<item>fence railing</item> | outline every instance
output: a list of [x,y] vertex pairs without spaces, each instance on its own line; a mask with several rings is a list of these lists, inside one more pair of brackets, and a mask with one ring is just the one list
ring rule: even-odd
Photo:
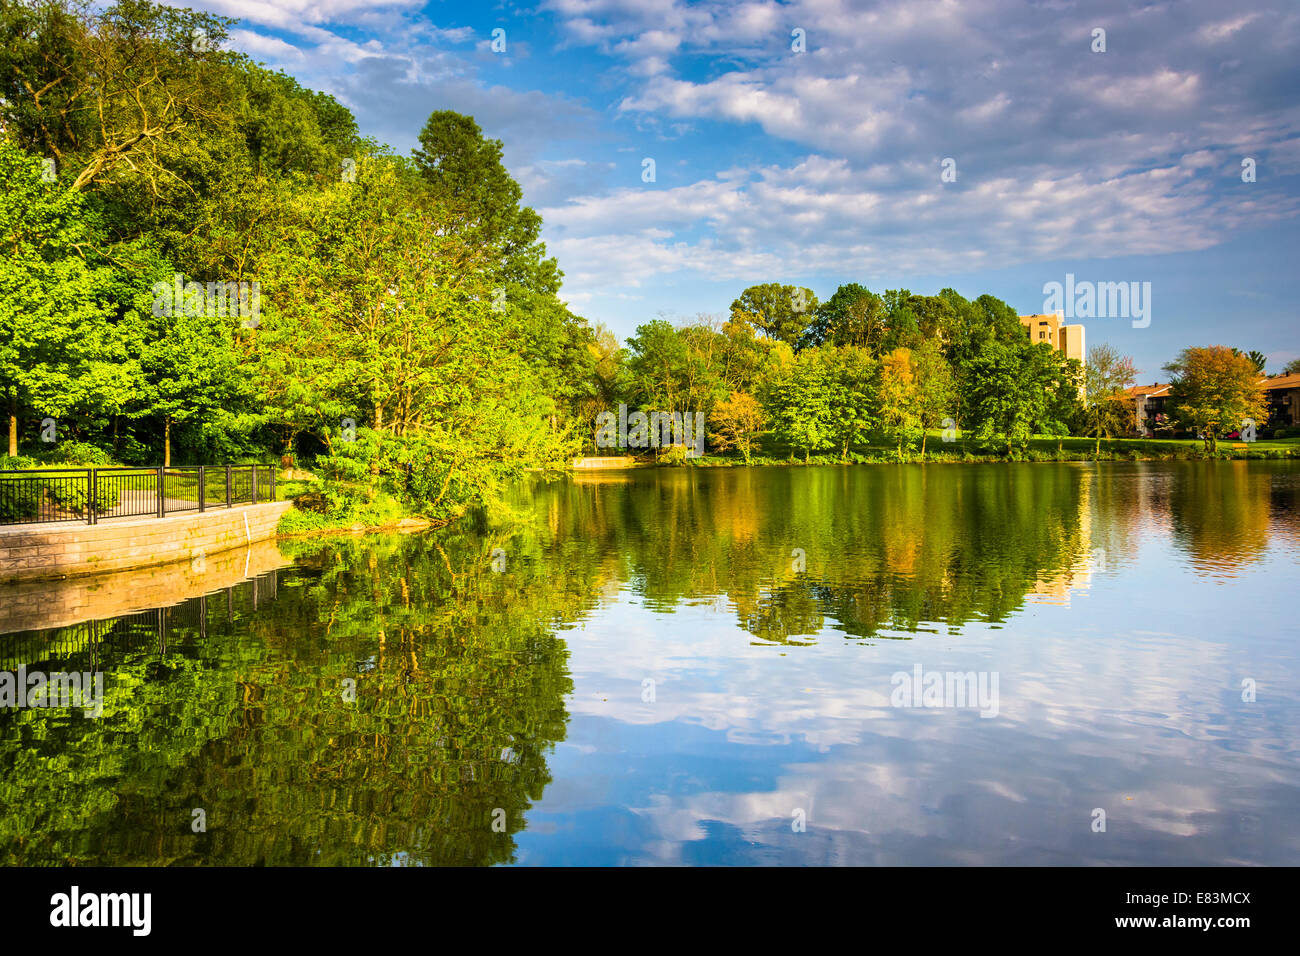
[[276,500],[275,466],[269,465],[229,465],[219,466],[64,468],[0,470],[0,525],[61,522],[97,523],[101,519],[132,517],[163,517],[169,514],[232,507]]

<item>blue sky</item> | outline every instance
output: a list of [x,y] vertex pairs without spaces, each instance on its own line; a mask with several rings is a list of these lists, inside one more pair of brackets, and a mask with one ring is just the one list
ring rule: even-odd
[[[566,275],[563,295],[577,312],[625,336],[649,319],[721,315],[744,286],[769,280],[807,285],[824,299],[843,281],[931,294],[948,285],[970,297],[989,291],[1025,313],[1043,310],[1043,284],[1064,279],[1151,283],[1151,323],[1143,329],[1122,318],[1087,320],[1088,345],[1107,340],[1135,358],[1143,382],[1164,378],[1159,368],[1186,345],[1224,344],[1266,352],[1271,372],[1300,355],[1296,251],[1300,250],[1300,7],[1288,0],[1239,7],[1216,0],[1134,3],[997,0],[926,2],[682,2],[678,0],[552,0],[494,5],[363,0],[218,0],[187,5],[241,19],[230,45],[340,99],[355,112],[363,132],[407,152],[433,109],[473,114],[488,135],[504,140],[506,163],[546,222],[544,237]],[[940,179],[945,158],[955,161],[956,181]],[[1243,182],[1242,159],[1254,160],[1255,182]],[[494,29],[504,30],[505,51],[491,49]],[[655,181],[642,181],[645,159],[654,159]],[[1094,52],[1096,29],[1105,30],[1105,52]]]

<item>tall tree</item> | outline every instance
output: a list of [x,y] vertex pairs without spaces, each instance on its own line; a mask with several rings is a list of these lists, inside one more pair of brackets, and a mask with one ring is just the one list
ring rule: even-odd
[[839,445],[841,460],[845,460],[852,445],[868,442],[871,433],[880,424],[879,405],[876,385],[877,363],[866,348],[853,346],[838,348],[823,346],[817,350],[826,366],[830,390],[828,402],[827,432],[830,438]]
[[934,339],[926,339],[910,354],[917,385],[917,413],[922,431],[921,436],[921,456],[925,455],[928,430],[940,427],[947,418],[955,419],[957,396],[951,368],[945,358],[938,342]]
[[6,186],[0,193],[0,366],[0,394],[7,408],[9,456],[17,455],[20,415],[60,417],[84,407],[125,375],[125,354],[115,322],[112,287],[117,278],[108,263],[87,260],[93,253],[94,232],[86,220],[85,198],[62,183],[45,181],[42,162],[0,136],[0,179]]
[[165,157],[179,149],[198,147],[204,126],[216,120],[228,74],[222,67],[238,58],[219,49],[233,20],[137,0],[122,0],[100,11],[87,1],[31,3],[0,0],[0,95],[8,100],[13,133],[19,145],[55,162],[60,178],[78,190],[123,177],[143,179],[156,190],[172,175]]
[[879,398],[881,419],[885,432],[896,444],[899,458],[903,458],[903,448],[914,444],[923,434],[920,406],[921,391],[916,374],[911,351],[900,347],[888,353],[881,359],[879,371]]
[[785,342],[795,349],[801,348],[805,338],[805,331],[818,307],[817,298],[811,289],[775,283],[766,283],[746,288],[730,306],[731,320],[745,322],[772,339]]
[[1267,406],[1258,371],[1250,358],[1224,346],[1185,348],[1176,360],[1164,366],[1171,374],[1170,403],[1171,413],[1176,420],[1202,437],[1210,454],[1216,454],[1219,435],[1243,427],[1247,418],[1261,426],[1267,419]]
[[812,451],[824,449],[833,440],[830,423],[833,388],[823,356],[816,350],[804,350],[786,364],[777,365],[778,373],[767,392],[767,412],[777,438],[794,448],[802,449],[806,463]]
[[740,451],[745,462],[749,463],[758,436],[766,426],[766,419],[761,405],[751,394],[733,391],[729,397],[716,403],[710,414],[709,422],[713,430],[713,444],[722,451],[734,447]]
[[1110,438],[1132,424],[1130,409],[1124,399],[1124,390],[1136,382],[1137,372],[1131,358],[1120,354],[1113,346],[1104,343],[1090,348],[1085,369],[1085,391],[1084,410],[1087,433],[1096,437],[1096,454],[1100,454],[1100,444],[1103,437]]
[[805,347],[825,344],[866,348],[872,355],[878,354],[887,331],[887,310],[885,301],[878,295],[856,283],[847,283],[838,287],[832,297],[816,309],[803,339]]
[[416,167],[429,186],[433,197],[460,217],[469,236],[494,248],[501,260],[500,281],[552,294],[559,290],[560,276],[553,259],[545,258],[545,246],[540,243],[541,217],[532,209],[521,205],[523,190],[504,167],[501,141],[484,137],[474,118],[449,110],[433,111],[419,135],[420,147],[412,152]]

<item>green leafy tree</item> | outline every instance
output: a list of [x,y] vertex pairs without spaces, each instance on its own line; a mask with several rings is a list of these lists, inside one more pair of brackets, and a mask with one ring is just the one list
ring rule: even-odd
[[78,191],[124,178],[140,179],[159,190],[172,175],[168,157],[200,146],[205,126],[219,115],[214,107],[229,76],[224,67],[239,58],[220,49],[234,20],[137,0],[123,0],[100,10],[86,2],[46,2],[30,4],[5,0],[0,7],[0,95],[7,99],[12,134],[18,145],[55,162],[60,179]]
[[1085,384],[1086,396],[1084,406],[1086,433],[1096,437],[1095,453],[1099,455],[1102,437],[1110,438],[1132,426],[1132,410],[1124,399],[1124,390],[1136,382],[1137,372],[1130,357],[1121,355],[1111,344],[1101,344],[1090,349],[1085,372]]
[[1016,445],[1025,446],[1032,433],[1033,422],[1039,417],[1041,402],[1024,376],[1028,347],[1023,348],[991,338],[984,338],[966,360],[962,384],[963,426],[973,432],[981,442],[991,443],[1000,439],[1005,444],[1009,454]]
[[552,294],[559,289],[560,276],[553,259],[546,259],[544,245],[540,243],[541,217],[532,209],[521,205],[522,189],[502,164],[502,141],[485,138],[474,118],[448,110],[433,111],[419,135],[420,147],[412,153],[417,170],[429,185],[433,198],[456,215],[467,238],[490,245],[499,256],[499,277],[503,282],[516,284]]
[[806,463],[812,451],[818,451],[830,445],[834,440],[831,428],[831,405],[834,389],[823,356],[816,350],[804,350],[786,365],[768,390],[766,408],[776,437],[790,446],[803,450]]
[[924,457],[928,430],[942,426],[947,418],[955,418],[957,398],[953,373],[937,341],[928,338],[911,351],[911,362],[917,385],[917,400],[916,411],[922,431],[921,440],[921,453]]
[[44,182],[42,161],[23,152],[9,140],[0,137],[0,178],[6,185],[0,197],[0,387],[8,414],[8,455],[18,455],[19,416],[62,418],[88,406],[96,397],[112,391],[124,375],[122,342],[115,325],[111,291],[115,278],[112,266],[86,258],[94,232],[87,223],[84,197],[58,182]]
[[872,356],[878,353],[887,332],[887,309],[884,299],[857,283],[849,283],[839,286],[831,298],[817,308],[803,340],[805,346],[824,344],[865,348]]
[[215,424],[225,410],[233,407],[237,388],[242,379],[239,370],[241,356],[233,346],[235,318],[228,316],[224,322],[197,309],[167,309],[168,313],[142,320],[144,334],[137,344],[135,353],[140,375],[132,415],[137,418],[148,417],[161,420],[163,465],[169,467],[172,463],[172,439],[174,426],[203,422]]
[[766,283],[746,288],[731,305],[730,312],[733,321],[743,321],[772,339],[782,341],[797,349],[801,347],[805,337],[805,330],[818,308],[817,298],[811,289],[775,283]]
[[697,413],[708,415],[714,401],[725,394],[724,386],[710,360],[710,350],[717,336],[712,330],[698,326],[677,329],[663,318],[641,325],[627,341],[627,392],[631,403],[642,410],[693,415]]
[[839,446],[841,460],[846,460],[851,445],[866,443],[870,438],[871,432],[879,427],[880,417],[877,390],[877,363],[866,348],[854,346],[839,348],[822,346],[818,351],[826,366],[826,372],[830,387],[828,402],[827,432],[831,440]]

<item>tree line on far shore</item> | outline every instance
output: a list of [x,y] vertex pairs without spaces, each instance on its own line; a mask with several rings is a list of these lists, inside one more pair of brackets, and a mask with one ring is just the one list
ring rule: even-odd
[[[1124,393],[1138,375],[1131,359],[1105,343],[1090,349],[1086,365],[1028,337],[1015,309],[990,294],[969,300],[949,287],[936,295],[916,295],[907,290],[871,291],[855,282],[842,285],[823,303],[808,288],[767,282],[744,289],[725,319],[704,316],[680,325],[660,318],[640,326],[621,350],[611,335],[598,335],[600,383],[585,407],[589,419],[621,402],[644,411],[707,415],[710,449],[738,452],[747,462],[759,451],[803,457],[828,454],[847,461],[859,446],[886,445],[898,461],[925,455],[930,434],[961,435],[990,454],[1015,455],[1035,436],[1088,436],[1100,441],[1134,431],[1134,404]],[[1204,435],[1208,451],[1215,453],[1218,438],[1250,419],[1263,426],[1268,411],[1259,382],[1264,357],[1222,346],[1187,348],[1171,364],[1173,421],[1192,434]]]

